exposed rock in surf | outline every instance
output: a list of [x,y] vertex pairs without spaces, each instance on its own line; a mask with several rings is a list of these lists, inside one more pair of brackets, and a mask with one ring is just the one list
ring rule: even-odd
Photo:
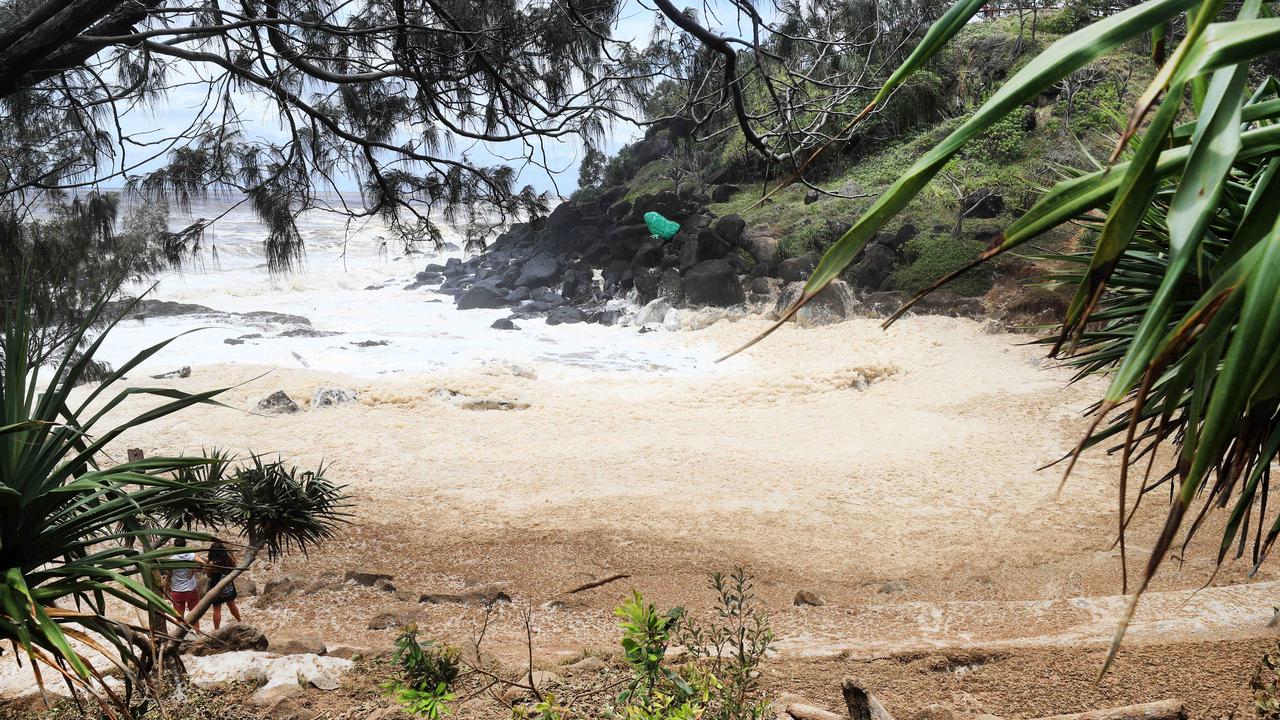
[[257,406],[260,411],[279,414],[290,414],[300,412],[301,408],[290,398],[288,394],[281,390],[274,393],[263,399],[258,402]]
[[279,337],[293,338],[297,338],[301,337],[306,338],[327,337],[341,334],[342,333],[331,331],[324,331],[316,330],[310,327],[301,327],[299,328],[291,328],[280,333]]
[[351,390],[341,388],[325,387],[317,390],[313,396],[311,403],[311,409],[334,407],[354,403],[357,401],[357,393]]
[[570,306],[562,306],[552,309],[547,315],[546,321],[548,325],[571,324],[585,322],[586,316],[579,308]]
[[691,305],[707,305],[725,307],[744,302],[745,296],[739,277],[725,260],[709,260],[697,264],[685,274],[682,285],[686,302]]
[[510,318],[501,318],[493,322],[490,327],[494,329],[503,330],[520,330]]
[[350,344],[354,346],[363,348],[387,346],[391,344],[389,340],[366,340],[362,341],[352,341]]
[[182,379],[189,378],[191,374],[191,370],[190,366],[184,366],[179,369],[150,376],[153,379]]
[[[863,308],[846,282],[835,280],[805,304],[794,316],[795,322],[802,327],[811,327],[837,323],[857,316]],[[799,300],[803,292],[804,282],[793,282],[784,287],[779,295],[774,308],[774,313],[778,318]]]

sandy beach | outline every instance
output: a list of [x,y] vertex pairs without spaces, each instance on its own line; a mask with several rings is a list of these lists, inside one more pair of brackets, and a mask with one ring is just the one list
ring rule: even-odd
[[[695,373],[592,372],[562,365],[493,363],[449,373],[373,378],[229,364],[195,367],[190,378],[163,382],[188,390],[234,385],[221,399],[231,408],[205,408],[153,424],[124,442],[153,454],[219,447],[239,453],[278,453],[304,467],[327,462],[330,476],[347,485],[353,499],[349,526],[309,557],[294,555],[254,568],[256,582],[287,574],[306,582],[352,569],[391,573],[399,590],[415,593],[447,592],[469,585],[501,582],[519,606],[546,607],[568,588],[617,573],[630,577],[560,603],[539,616],[540,648],[550,651],[609,645],[615,632],[610,610],[634,587],[663,605],[705,605],[705,573],[743,565],[757,577],[758,589],[791,652],[804,653],[812,633],[837,639],[861,608],[926,602],[1019,602],[1120,594],[1120,565],[1114,541],[1115,461],[1098,451],[1085,457],[1059,497],[1060,469],[1035,470],[1069,451],[1084,426],[1080,415],[1101,391],[1097,380],[1074,384],[1022,335],[987,332],[982,322],[938,317],[912,317],[884,332],[870,318],[817,329],[784,329],[745,355]],[[369,590],[357,603],[342,598],[360,589],[297,595],[248,616],[271,632],[320,634],[363,644],[387,643],[388,632],[365,630],[369,616],[381,611],[408,612],[444,638],[457,639],[473,631],[476,613],[460,607],[424,605]],[[257,400],[282,389],[302,404],[324,385],[356,390],[358,404],[283,415],[255,414]],[[1053,633],[1079,620],[1067,612],[1028,629],[1016,615],[992,614],[968,639]],[[1200,552],[1184,565],[1170,563],[1153,590],[1197,589],[1211,577],[1210,552]],[[750,319],[681,335],[680,341],[729,349],[766,325]],[[1139,564],[1165,509],[1159,500],[1147,503],[1130,538],[1131,561]],[[923,623],[878,621],[904,647],[945,637]],[[808,612],[790,606],[801,588],[821,594],[828,606]],[[1247,564],[1227,565],[1212,582],[1223,585],[1244,580]],[[514,624],[499,624],[489,638],[500,645],[519,636]]]

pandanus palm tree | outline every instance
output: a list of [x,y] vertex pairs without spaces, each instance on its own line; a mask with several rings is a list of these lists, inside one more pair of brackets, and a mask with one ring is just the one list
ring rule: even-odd
[[[22,301],[3,307],[0,349],[3,371],[0,387],[0,637],[28,662],[42,693],[49,678],[63,680],[77,698],[83,690],[109,715],[127,711],[127,697],[158,666],[155,630],[123,619],[112,601],[179,622],[178,640],[209,604],[217,587],[186,620],[176,616],[157,579],[159,573],[182,565],[170,559],[178,550],[165,546],[170,539],[210,540],[211,535],[196,528],[235,527],[250,543],[240,571],[264,548],[274,554],[291,547],[304,549],[330,536],[342,516],[343,493],[317,473],[300,473],[255,458],[252,466],[233,473],[221,471],[225,463],[217,457],[156,457],[118,463],[115,441],[124,433],[198,404],[215,404],[221,389],[192,394],[169,388],[119,387],[122,378],[172,342],[167,340],[143,350],[77,398],[72,392],[84,379],[112,322],[90,343],[84,337],[104,311],[101,302],[65,344],[60,357],[47,355]],[[86,653],[92,651],[113,664],[125,680],[125,698],[114,692]],[[125,401],[142,397],[159,401],[122,422],[108,425],[108,413],[126,411]]]
[[[1221,563],[1234,544],[1242,554],[1251,513],[1256,515],[1253,561],[1261,564],[1280,531],[1280,515],[1263,531],[1270,466],[1280,446],[1280,142],[1280,97],[1271,78],[1250,89],[1250,62],[1280,47],[1280,22],[1260,0],[1245,0],[1232,17],[1223,14],[1221,0],[1147,0],[1055,41],[1001,86],[971,117],[914,163],[825,254],[787,318],[845,270],[861,249],[935,177],[968,142],[1066,77],[1125,42],[1150,34],[1158,72],[1138,102],[1106,166],[1059,183],[1009,226],[978,259],[941,278],[886,321],[891,323],[921,297],[975,266],[1014,249],[1050,229],[1091,217],[1098,234],[1090,254],[1076,258],[1078,271],[1060,276],[1077,287],[1050,352],[1067,357],[1082,373],[1109,375],[1110,387],[1094,408],[1091,423],[1067,464],[1067,473],[1080,450],[1117,437],[1123,452],[1117,508],[1120,543],[1132,508],[1128,489],[1130,466],[1171,442],[1179,455],[1173,471],[1153,482],[1144,481],[1134,499],[1166,482],[1172,490],[1167,520],[1139,577],[1108,657],[1110,663],[1141,595],[1180,535],[1189,540],[1211,507],[1230,508],[1218,558]],[[985,0],[962,0],[941,18],[868,107],[865,116],[948,43],[982,7]],[[1165,57],[1166,32],[1183,18],[1184,33]],[[1184,113],[1195,120],[1178,124]]]

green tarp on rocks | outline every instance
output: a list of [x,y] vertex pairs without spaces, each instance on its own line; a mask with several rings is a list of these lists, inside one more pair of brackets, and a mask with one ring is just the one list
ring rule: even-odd
[[644,220],[651,234],[656,237],[666,240],[670,240],[680,229],[680,224],[672,221],[666,218],[656,211],[651,211],[644,214]]

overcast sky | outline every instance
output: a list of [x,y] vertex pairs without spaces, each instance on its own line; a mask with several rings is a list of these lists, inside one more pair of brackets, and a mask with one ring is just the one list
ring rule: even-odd
[[[519,185],[529,184],[539,190],[569,194],[576,186],[578,165],[582,152],[581,143],[575,139],[549,139],[544,140],[545,163],[551,172],[532,166],[523,167],[523,146],[518,143],[495,144],[473,143],[456,145],[453,155],[467,154],[472,162],[480,165],[509,164],[521,171]],[[122,124],[125,132],[160,138],[188,126],[197,115],[205,98],[205,87],[197,85],[177,87],[157,108],[135,108],[124,115]],[[629,0],[620,15],[613,37],[638,45],[646,45],[661,14],[642,0]],[[270,102],[260,95],[246,96],[237,97],[237,106],[245,123],[245,129],[268,139],[285,137],[278,113]],[[722,0],[713,0],[707,5],[692,3],[708,23],[736,34],[738,29],[734,11]],[[610,126],[606,151],[611,153],[642,135],[642,131],[632,124],[620,122]],[[129,148],[127,160],[134,164],[154,153],[155,149]],[[348,177],[346,189],[355,189],[357,180]],[[142,167],[148,169],[159,165],[157,160]]]

